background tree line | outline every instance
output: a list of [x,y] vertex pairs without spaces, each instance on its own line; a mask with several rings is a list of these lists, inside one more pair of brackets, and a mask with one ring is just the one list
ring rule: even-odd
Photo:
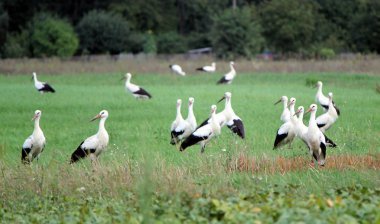
[[[300,55],[304,57],[333,57],[336,53],[347,52],[380,53],[380,0],[347,0],[343,1],[329,0],[184,0],[146,0],[142,1],[120,0],[29,0],[0,0],[0,57],[5,58],[32,57],[48,57],[53,56],[66,57],[74,55],[130,52],[161,53],[169,54],[185,52],[190,49],[212,46],[216,56],[222,58],[245,57],[249,58],[258,53],[268,50],[283,56]],[[233,1],[237,6],[232,9]]]

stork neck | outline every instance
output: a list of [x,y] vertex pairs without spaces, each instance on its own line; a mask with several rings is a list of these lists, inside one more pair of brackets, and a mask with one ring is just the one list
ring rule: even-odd
[[283,107],[285,111],[287,108],[288,101],[286,100],[284,101],[283,102]]
[[311,111],[311,113],[309,123],[309,127],[312,127],[317,126],[316,123],[315,119],[316,117],[316,111]]
[[230,64],[230,67],[231,71],[235,72],[235,70],[232,64]]
[[34,132],[32,133],[35,133],[39,131],[40,129],[40,123],[39,125],[40,118],[39,117],[35,119],[34,124]]
[[189,117],[194,117],[193,106],[193,104],[191,104],[190,106],[189,104],[188,113],[188,117],[191,118]]
[[181,106],[179,106],[181,105],[177,106],[176,118],[179,119],[183,118],[182,117],[181,110]]
[[303,112],[300,112],[298,116],[299,121],[303,122],[303,118],[304,114]]
[[38,80],[36,74],[33,74],[33,79],[35,83],[39,81]]
[[99,128],[98,133],[104,132],[105,130],[105,124],[106,118],[101,118],[99,122]]
[[126,82],[126,84],[130,84],[131,77],[127,77]]
[[322,85],[321,85],[317,87],[317,92],[318,94],[322,94]]

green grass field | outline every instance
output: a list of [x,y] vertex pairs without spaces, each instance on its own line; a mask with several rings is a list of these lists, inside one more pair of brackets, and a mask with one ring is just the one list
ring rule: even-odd
[[[264,73],[260,74],[239,74],[233,84],[228,86],[214,85],[222,74],[204,74],[182,77],[171,75],[139,74],[132,76],[132,82],[141,85],[153,95],[153,99],[148,101],[135,100],[130,94],[125,92],[122,74],[39,75],[40,80],[49,82],[56,90],[55,94],[40,94],[35,90],[30,76],[0,76],[0,114],[1,118],[0,139],[0,187],[1,197],[0,218],[5,222],[71,223],[84,222],[126,222],[133,223],[146,222],[181,223],[218,222],[239,223],[252,221],[288,223],[292,221],[331,223],[380,222],[380,122],[380,95],[376,90],[376,84],[380,83],[380,77],[362,74],[331,73],[287,74]],[[310,158],[306,148],[300,140],[296,140],[291,149],[272,150],[276,131],[281,124],[280,117],[282,106],[272,104],[283,95],[297,98],[297,106],[302,105],[306,107],[313,103],[316,90],[307,85],[320,80],[324,82],[324,93],[334,92],[334,99],[342,113],[338,120],[326,134],[340,146],[335,149],[328,149],[326,168],[308,168]],[[244,121],[247,139],[242,140],[231,134],[227,128],[223,128],[220,136],[209,143],[204,154],[200,154],[200,147],[196,145],[181,153],[170,143],[170,124],[174,120],[176,99],[181,98],[185,103],[190,96],[195,98],[194,111],[199,124],[208,116],[211,105],[216,103],[226,91],[232,92],[232,105],[235,111]],[[110,111],[106,126],[110,139],[108,149],[100,158],[101,168],[93,172],[89,159],[72,166],[68,163],[71,154],[84,139],[96,133],[99,123],[88,121],[102,109]],[[41,125],[47,140],[47,145],[38,163],[27,166],[21,165],[20,156],[23,142],[33,131],[32,117],[36,109],[42,110]],[[182,114],[187,117],[187,105],[183,102]],[[224,108],[224,102],[218,105],[218,112]],[[308,115],[303,122],[308,123]]]

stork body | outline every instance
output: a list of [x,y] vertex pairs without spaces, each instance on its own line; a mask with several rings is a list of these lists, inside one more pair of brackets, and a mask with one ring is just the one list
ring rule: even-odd
[[210,67],[209,65],[198,68],[195,70],[200,71],[212,73],[216,71],[216,65],[214,61],[211,65]]
[[288,97],[286,96],[282,96],[281,99],[276,102],[275,105],[281,102],[283,103],[283,111],[280,118],[282,122],[286,123],[286,122],[290,121],[290,112],[288,108]]
[[[171,144],[174,144],[179,142],[183,139],[188,137],[191,133],[195,131],[197,125],[193,110],[194,98],[190,97],[189,100],[188,116],[186,120],[183,119],[183,117],[181,121],[182,114],[178,119],[179,119],[178,125],[175,128],[175,129],[171,131],[172,141],[171,139]],[[177,116],[178,114],[178,107],[177,109]],[[177,118],[176,119],[173,123],[176,122]]]
[[181,113],[181,108],[182,100],[180,99],[178,99],[176,105],[176,117],[174,121],[172,122],[171,127],[171,139],[170,143],[174,145],[174,144],[178,143],[178,139],[177,136],[183,134],[183,132],[176,131],[176,129],[180,126],[184,125],[183,123],[187,122],[183,119],[183,117]]
[[[287,144],[290,146],[296,135],[296,131],[295,124],[298,120],[293,116],[291,116],[287,122],[286,122],[282,125],[280,127],[277,131],[276,137],[274,143],[273,149],[275,149]],[[294,110],[296,100],[295,98],[291,98],[289,104],[290,109],[290,113],[293,114],[295,113]]]
[[236,72],[234,68],[234,62],[231,61],[230,64],[230,72],[224,75],[217,83],[218,84],[231,84],[236,75]]
[[94,135],[88,138],[82,142],[72,154],[70,163],[74,163],[88,156],[90,156],[92,162],[96,162],[98,157],[106,148],[108,144],[109,140],[109,136],[105,128],[105,122],[108,117],[108,113],[106,110],[102,110],[99,114],[94,117],[91,121],[93,121],[97,119],[100,119],[98,132]]
[[127,90],[137,99],[148,99],[152,98],[151,94],[149,94],[146,90],[139,86],[131,83],[130,81],[132,76],[131,73],[127,73],[125,76],[126,80],[125,86],[126,90]]
[[221,130],[221,129],[220,125],[216,119],[216,115],[215,113],[217,108],[216,105],[212,105],[211,108],[211,121],[205,125],[201,127],[199,127],[189,136],[183,141],[180,147],[180,151],[184,151],[186,148],[191,146],[195,144],[200,144],[201,146],[201,153],[203,153],[207,143],[214,137],[220,134]]
[[317,125],[323,133],[327,130],[335,123],[338,118],[338,114],[332,102],[333,95],[330,91],[329,96],[329,106],[327,112],[317,117],[316,121]]
[[173,64],[168,67],[176,74],[181,76],[185,76],[186,74],[178,64]]
[[48,83],[39,81],[37,78],[37,76],[35,72],[33,72],[33,78],[35,87],[41,94],[46,92],[50,92],[54,93],[55,91]]
[[[320,104],[325,112],[326,111],[329,109],[329,98],[324,95],[322,91],[323,85],[324,84],[320,81],[318,81],[316,85],[317,89],[317,92],[315,98],[315,102]],[[340,115],[340,111],[338,107],[336,106],[334,101],[332,101],[332,103],[335,108],[338,115]]]
[[44,149],[46,141],[45,137],[42,130],[41,129],[39,123],[42,112],[40,110],[36,110],[34,116],[32,120],[34,120],[34,129],[32,135],[27,138],[24,143],[22,147],[21,159],[22,163],[27,164],[31,163],[36,157],[38,161],[40,155]]

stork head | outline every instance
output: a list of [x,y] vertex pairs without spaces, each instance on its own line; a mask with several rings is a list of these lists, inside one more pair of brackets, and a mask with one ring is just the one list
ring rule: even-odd
[[211,108],[211,114],[215,114],[216,112],[217,106],[216,105],[212,105]]
[[317,105],[315,104],[311,104],[309,108],[306,112],[306,114],[310,112],[316,112],[317,110]]
[[321,86],[323,85],[321,81],[318,81],[315,86],[317,88],[323,87]]
[[304,107],[303,106],[299,106],[296,112],[293,116],[297,115],[301,113],[304,113]]
[[36,110],[34,114],[34,118],[33,116],[32,121],[40,118],[42,113],[42,111],[40,110]]
[[32,74],[32,79],[31,80],[35,79],[36,77],[36,73],[34,71]]
[[93,121],[97,119],[104,119],[102,118],[106,119],[108,116],[108,111],[107,110],[103,110],[99,112],[100,113],[96,115],[91,121]]
[[230,66],[233,67],[234,67],[234,62],[232,61],[230,61]]
[[189,100],[189,106],[192,106],[194,102],[194,98],[192,97],[190,97]]
[[177,105],[176,103],[177,108],[181,106],[182,100],[181,99],[177,99]]
[[218,101],[218,103],[226,99],[226,101],[229,101],[230,100],[232,95],[231,92],[225,92],[224,96]]
[[213,67],[217,66],[216,65],[215,61],[214,63],[213,61],[211,65],[213,66],[211,67]]
[[288,105],[288,106],[295,105],[296,101],[297,100],[293,97],[291,98],[290,99]]
[[328,95],[331,100],[333,97],[333,93],[331,92],[329,92]]
[[282,96],[279,100],[274,103],[274,105],[275,105],[281,102],[286,102],[287,104],[288,100],[288,97],[286,96]]

